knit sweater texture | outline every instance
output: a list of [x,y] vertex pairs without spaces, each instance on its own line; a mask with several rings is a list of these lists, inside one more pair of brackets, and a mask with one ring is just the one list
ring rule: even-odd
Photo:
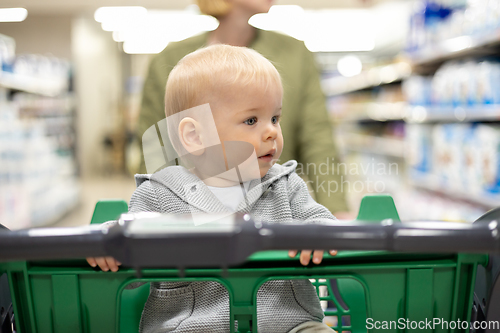
[[[174,332],[218,332],[229,332],[229,293],[221,284],[214,281],[202,281],[200,282],[151,282],[150,295],[145,305],[140,324],[140,332],[147,333]],[[327,209],[313,200],[304,181],[294,172],[297,165],[296,161],[289,161],[282,165],[275,164],[262,179],[252,181],[245,198],[239,205],[236,212],[250,213],[254,219],[272,223],[288,223],[294,221],[310,222],[336,219]],[[151,175],[136,175],[136,181],[138,186],[130,201],[129,212],[155,212],[181,214],[214,213],[231,213],[213,194],[199,178],[181,166],[171,166]],[[275,280],[264,283],[257,293],[257,328],[259,333],[284,333],[307,321],[322,321],[323,314],[317,294],[309,280]]]

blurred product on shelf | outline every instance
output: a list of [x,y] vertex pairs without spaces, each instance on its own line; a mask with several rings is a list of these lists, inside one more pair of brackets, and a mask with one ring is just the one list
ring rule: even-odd
[[28,120],[35,118],[41,121],[44,127],[45,135],[52,138],[55,141],[58,154],[63,155],[72,155],[76,159],[76,134],[74,128],[74,99],[72,94],[68,93],[59,97],[49,97],[36,95],[28,93],[17,92],[13,97],[13,104],[17,105],[20,120]]
[[77,179],[75,119],[74,112],[74,99],[70,90],[70,64],[64,60],[37,55],[23,55],[16,57],[11,38],[0,35],[0,60],[1,64],[0,79],[0,219],[4,225],[11,229],[17,229],[54,223],[76,205],[79,199],[80,188]]
[[490,60],[480,60],[454,61],[448,62],[441,66],[432,77],[412,76],[403,82],[403,90],[410,104],[415,105],[447,108],[452,107],[465,107],[500,106],[500,62],[492,59]]
[[60,155],[55,151],[56,143],[44,133],[44,123],[34,119],[28,122],[19,120],[18,111],[14,105],[2,104],[0,114],[0,218],[3,224],[12,229],[17,229],[46,224],[55,221],[65,212],[76,203],[78,196],[78,187],[76,183],[74,172],[75,168],[74,161],[70,155]]
[[51,56],[46,56],[35,54],[24,54],[16,57],[12,67],[12,73],[17,76],[21,77],[43,80],[50,82],[61,91],[68,90],[68,86],[69,82],[68,78],[70,75],[70,65],[68,61]]
[[15,44],[11,38],[0,34],[0,86],[47,96],[58,96],[68,91],[69,87],[71,72],[71,67],[69,61],[51,56],[32,54],[15,55]]
[[406,97],[408,103],[413,106],[429,106],[432,104],[431,100],[432,92],[432,83],[433,77],[428,77],[416,75],[413,75],[402,83],[402,89]]
[[412,124],[406,124],[406,136],[405,138],[407,151],[406,160],[412,170],[422,173],[431,173],[431,165],[432,133],[432,126],[424,124],[420,125]]
[[407,106],[404,96],[401,89],[401,85],[385,85],[373,90],[367,91],[360,91],[337,96],[330,96],[327,101],[327,107],[332,118],[335,122],[346,121],[350,122],[355,121],[373,120],[377,121],[398,120],[402,120]]
[[13,38],[0,34],[0,71],[12,72],[12,68],[15,58],[15,41]]
[[389,84],[399,82],[408,77],[411,73],[411,66],[406,62],[400,61],[384,65],[376,66],[361,72],[361,73],[351,77],[345,77],[338,74],[334,75],[328,74],[324,74],[322,80],[322,88],[326,96],[334,96],[371,88],[377,87],[381,85]]
[[354,133],[347,133],[343,143],[348,151],[360,152],[375,155],[380,155],[398,158],[404,158],[404,141],[401,139],[389,137],[380,137],[376,135],[369,135]]
[[392,193],[401,219],[405,221],[422,220],[460,222],[468,222],[473,221],[485,213],[485,209],[464,201],[453,199],[447,196],[434,193],[430,193],[426,191],[411,189],[413,190],[403,190]]
[[483,124],[443,124],[435,125],[407,124],[407,140],[408,162],[410,179],[414,185],[432,190],[441,191],[455,197],[459,197],[487,207],[496,207],[500,199],[500,126]]
[[416,2],[415,10],[410,21],[410,27],[407,44],[407,50],[410,54],[427,48],[431,48],[444,41],[449,41],[454,39],[458,43],[450,43],[449,47],[450,51],[457,50],[462,46],[465,46],[467,39],[461,40],[456,39],[465,36],[468,37],[481,37],[489,35],[497,31],[500,27],[500,0],[428,0]]
[[371,154],[385,155],[399,157],[403,157],[404,148],[403,145],[405,134],[405,124],[400,121],[396,121],[387,124],[379,122],[364,122],[345,124],[339,137],[340,140],[344,141],[346,149],[353,149],[357,147],[366,147]]

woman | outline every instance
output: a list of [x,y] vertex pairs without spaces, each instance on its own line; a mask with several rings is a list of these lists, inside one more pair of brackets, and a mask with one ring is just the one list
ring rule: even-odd
[[[160,53],[152,59],[144,86],[137,133],[140,139],[148,128],[165,118],[164,109],[164,94],[167,77],[172,69],[182,57],[200,48],[211,44],[220,43],[253,48],[272,61],[280,73],[284,86],[282,130],[286,143],[280,161],[284,162],[294,158],[299,162],[298,173],[306,175],[313,190],[317,201],[326,207],[338,218],[350,218],[344,194],[342,190],[342,179],[334,166],[338,161],[333,140],[332,128],[327,114],[325,98],[321,90],[318,70],[312,53],[307,50],[304,43],[293,38],[274,32],[257,29],[248,24],[248,20],[255,14],[268,12],[272,4],[273,0],[196,0],[202,13],[216,17],[219,21],[218,29],[175,43],[171,43]],[[145,166],[143,161],[140,172],[146,173]]]

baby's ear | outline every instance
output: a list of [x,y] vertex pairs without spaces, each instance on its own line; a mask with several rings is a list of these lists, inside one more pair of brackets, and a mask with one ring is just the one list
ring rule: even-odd
[[194,119],[190,117],[185,117],[180,121],[178,129],[179,129],[179,138],[183,146],[188,152],[188,153],[193,155],[198,156],[203,154],[206,148],[203,142],[201,133],[202,127],[200,123]]

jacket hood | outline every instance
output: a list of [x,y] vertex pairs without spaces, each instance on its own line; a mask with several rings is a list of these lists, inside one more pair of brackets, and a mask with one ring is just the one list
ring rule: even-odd
[[[159,171],[153,174],[141,174],[135,175],[136,185],[138,187],[145,181],[149,180],[153,186],[159,185],[167,188],[181,199],[203,211],[209,213],[214,213],[227,212],[228,210],[213,194],[204,183],[195,175],[182,166],[170,166]],[[250,211],[254,203],[269,190],[270,190],[273,184],[283,177],[287,177],[294,172],[297,166],[297,162],[292,160],[280,165],[275,163],[263,178],[251,181],[246,197],[246,202],[242,202],[237,209],[238,212],[246,213]]]

